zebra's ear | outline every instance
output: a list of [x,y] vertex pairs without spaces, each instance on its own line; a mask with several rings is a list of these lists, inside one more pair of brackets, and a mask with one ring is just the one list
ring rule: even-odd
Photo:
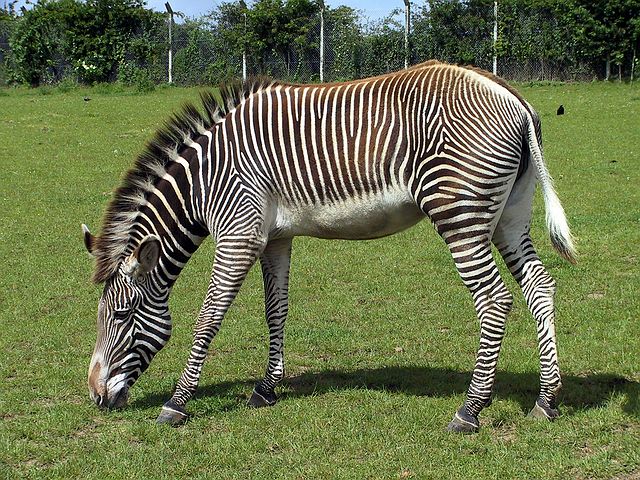
[[140,244],[133,253],[129,261],[129,271],[131,275],[135,277],[144,274],[148,273],[155,268],[158,263],[160,254],[161,247],[159,239],[155,236],[151,235],[144,238]]
[[85,247],[89,253],[93,255],[93,250],[95,243],[95,236],[91,234],[88,228],[85,224],[82,224],[82,227],[84,243]]

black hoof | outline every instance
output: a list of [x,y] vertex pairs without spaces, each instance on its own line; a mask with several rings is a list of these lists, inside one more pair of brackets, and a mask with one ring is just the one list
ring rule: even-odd
[[549,407],[539,400],[537,400],[535,405],[531,411],[529,412],[528,416],[532,418],[552,421],[559,417],[559,410],[555,408]]
[[277,398],[273,390],[264,388],[259,382],[255,387],[250,398],[247,403],[249,407],[257,408],[276,405]]
[[447,430],[451,432],[466,433],[477,433],[479,429],[479,423],[477,417],[472,416],[464,412],[463,407],[457,411],[452,420],[448,425]]
[[157,424],[167,424],[171,426],[176,427],[180,426],[186,423],[189,418],[189,416],[185,410],[171,401],[168,401],[163,405],[162,410],[156,421]]

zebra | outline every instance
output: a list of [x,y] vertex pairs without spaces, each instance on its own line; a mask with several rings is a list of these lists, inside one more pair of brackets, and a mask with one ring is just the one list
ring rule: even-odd
[[88,373],[90,396],[101,408],[119,408],[127,404],[129,389],[172,335],[168,304],[169,292],[186,263],[208,234],[216,241],[210,282],[194,328],[192,349],[172,396],[163,406],[156,422],[178,426],[188,419],[186,404],[196,390],[207,351],[251,266],[259,259],[263,273],[266,321],[269,331],[269,352],[265,376],[256,383],[248,403],[252,408],[276,404],[275,388],[284,378],[284,330],[288,309],[288,286],[293,236],[361,240],[387,236],[429,218],[449,249],[462,281],[471,293],[480,326],[480,345],[466,398],[447,427],[450,431],[473,432],[479,429],[478,415],[491,401],[497,361],[513,297],[503,283],[491,251],[494,244],[518,284],[537,323],[540,363],[540,392],[529,415],[552,420],[558,416],[557,395],[562,385],[557,356],[553,298],[556,285],[537,255],[529,234],[535,185],[541,185],[550,240],[561,256],[575,264],[576,254],[568,223],[543,159],[540,120],[533,108],[506,82],[480,69],[431,61],[398,72],[350,82],[309,85],[286,84],[267,79],[222,84],[218,93],[201,93],[201,108],[189,104],[168,120],[148,144],[109,201],[99,237],[83,225],[85,247],[95,258],[94,283],[105,285],[98,306],[97,338]]

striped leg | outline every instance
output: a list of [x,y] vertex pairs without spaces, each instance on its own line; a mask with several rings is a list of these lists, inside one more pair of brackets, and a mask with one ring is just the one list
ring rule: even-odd
[[535,417],[544,418],[552,420],[560,415],[556,407],[557,396],[561,386],[561,379],[558,361],[555,330],[553,297],[555,292],[555,282],[545,269],[535,251],[529,235],[525,232],[518,243],[512,244],[501,243],[498,247],[510,270],[521,287],[528,306],[536,320],[539,345],[540,363],[540,394],[530,415]]
[[264,243],[254,237],[233,236],[218,240],[216,250],[213,270],[207,293],[195,326],[193,344],[187,364],[177,384],[175,392],[171,399],[164,405],[161,413],[157,420],[158,423],[168,423],[175,426],[184,423],[188,417],[185,408],[186,403],[196,391],[200,375],[207,353],[209,345],[219,330],[224,316],[238,292],[247,274],[264,247]]
[[292,239],[280,239],[268,243],[263,253],[260,257],[263,275],[265,298],[265,309],[266,319],[269,330],[269,358],[265,377],[257,383],[248,404],[254,407],[270,406],[276,403],[275,387],[280,383],[284,375],[284,330],[288,309],[288,291],[291,250]]
[[492,255],[490,245],[480,244],[472,248],[468,248],[463,251],[452,251],[457,268],[465,284],[471,292],[480,324],[480,342],[473,374],[465,402],[455,415],[448,427],[449,431],[466,432],[476,432],[479,426],[478,415],[482,409],[490,404],[499,353],[505,331],[506,319],[512,305],[512,298],[500,276]]
[[[530,414],[534,417],[552,420],[560,416],[557,407],[557,397],[561,387],[561,379],[558,361],[555,327],[555,318],[553,297],[555,292],[555,282],[545,269],[531,248],[532,255],[530,254],[520,276],[515,277],[521,285],[526,300],[530,310],[536,319],[540,359],[540,394]],[[530,238],[527,243],[531,245]]]
[[561,379],[558,361],[555,330],[553,297],[555,290],[555,282],[545,269],[535,250],[529,234],[529,227],[531,215],[531,205],[535,186],[534,169],[530,169],[515,185],[495,231],[493,241],[500,252],[512,274],[521,287],[528,306],[537,323],[540,360],[540,394],[530,415],[536,417],[554,419],[559,415],[556,405],[557,396],[561,386]]

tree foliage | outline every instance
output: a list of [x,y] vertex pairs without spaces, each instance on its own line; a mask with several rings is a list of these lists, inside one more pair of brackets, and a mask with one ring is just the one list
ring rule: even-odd
[[595,71],[601,71],[607,62],[615,57],[621,65],[625,57],[630,57],[633,47],[633,19],[640,17],[640,0],[610,0],[606,2],[594,2],[590,0],[500,0],[500,33],[499,54],[519,59],[534,58],[561,61],[572,65],[591,64]]
[[0,85],[4,85],[11,79],[9,78],[14,70],[13,65],[13,55],[9,46],[9,40],[17,22],[16,18],[16,14],[13,3],[9,3],[5,8],[0,6]]
[[326,31],[331,32],[334,38],[340,40],[330,42],[326,49],[326,56],[332,59],[331,68],[333,79],[338,80],[347,80],[360,77],[360,63],[361,59],[360,48],[362,36],[362,27],[359,16],[357,11],[350,7],[340,6],[334,9],[326,9],[324,16],[325,18],[325,27]]
[[[498,41],[493,41],[493,0],[426,0],[412,3],[410,45],[411,63],[434,58],[455,63],[491,68],[492,58],[496,53],[500,66],[517,65],[518,71],[563,71],[562,78],[607,77],[614,68],[619,78],[630,74],[640,45],[640,0],[498,0]],[[167,15],[148,11],[143,0],[38,0],[30,11],[16,12],[13,3],[0,11],[0,76],[33,85],[54,81],[69,74],[86,83],[118,79],[129,82],[144,69],[148,78],[166,79],[167,35]],[[174,24],[174,80],[182,85],[217,82],[241,73],[244,57],[250,75],[263,74],[294,81],[313,81],[319,79],[320,0],[257,0],[245,1],[220,1],[207,16]],[[345,6],[325,7],[325,76],[335,81],[378,74],[402,68],[405,60],[404,24],[402,12],[399,8],[382,20],[364,22],[361,12]],[[2,36],[10,38],[10,48],[3,47]]]
[[416,11],[413,18],[414,31],[413,40],[419,58],[436,58],[457,63],[468,64],[474,63],[486,66],[492,53],[493,1],[489,0],[470,0],[465,2],[446,0],[433,0]]
[[[319,4],[313,0],[257,0],[247,7],[241,2],[223,2],[210,14],[213,21],[212,26],[221,43],[233,47],[240,55],[244,52],[258,73],[288,77],[295,76],[295,68],[317,56],[318,44],[319,22],[318,18]],[[284,70],[280,70],[278,66],[284,66]]]
[[18,20],[9,42],[15,63],[15,80],[33,85],[59,79],[71,69],[80,80],[88,83],[113,79],[119,66],[124,60],[124,51],[136,40],[136,47],[141,55],[148,55],[152,49],[152,44],[145,46],[140,40],[145,33],[157,28],[162,21],[158,16],[144,7],[144,1],[137,0],[39,0],[32,9],[25,11]]
[[[638,45],[635,22],[640,16],[640,0],[612,0],[597,2],[590,0],[498,0],[498,21],[499,31],[496,54],[505,61],[516,61],[520,66],[535,62],[543,66],[554,64],[566,66],[577,71],[585,68],[599,73],[609,60],[618,65],[630,65],[632,53]],[[413,18],[413,30],[414,58],[424,59],[432,57],[459,63],[472,63],[487,68],[494,53],[492,34],[493,22],[493,0],[430,0],[415,12]]]

